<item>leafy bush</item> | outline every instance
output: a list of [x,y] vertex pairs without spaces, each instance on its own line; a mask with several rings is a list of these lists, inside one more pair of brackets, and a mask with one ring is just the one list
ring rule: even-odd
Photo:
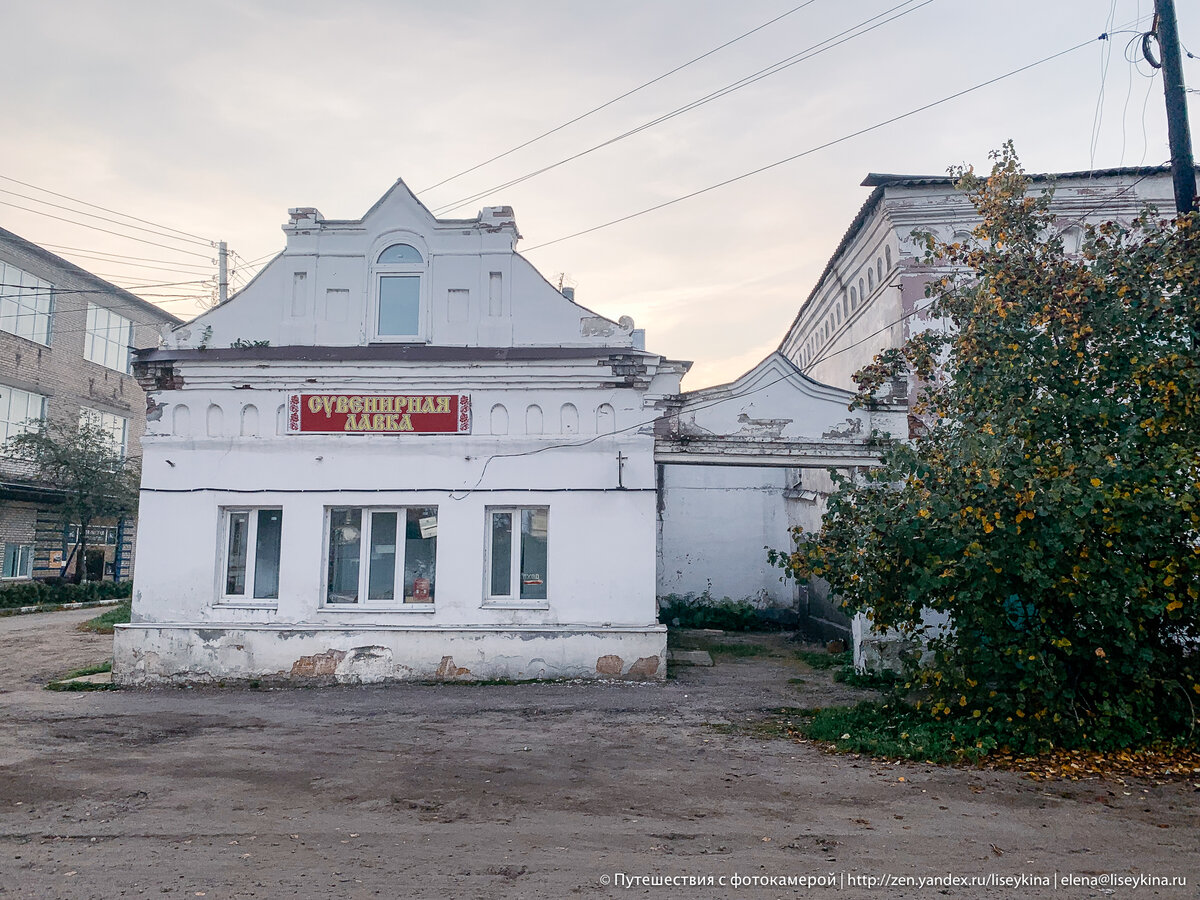
[[[1107,223],[1087,229],[1082,255],[1066,253],[1046,195],[1034,196],[1010,146],[1005,147],[986,182],[965,171],[960,182],[983,219],[968,241],[946,244],[924,236],[932,276],[930,314],[948,325],[920,331],[902,348],[885,351],[857,375],[860,404],[893,379],[915,379],[925,386],[914,412],[924,427],[913,443],[888,447],[879,466],[852,480],[839,478],[819,535],[798,534],[795,550],[773,556],[796,578],[825,577],[847,608],[927,649],[926,665],[909,668],[917,712],[965,733],[990,734],[1017,753],[1039,752],[1052,747],[1106,750],[1194,736],[1200,699],[1200,371],[1200,219],[1194,213],[1162,223],[1145,214],[1129,224]],[[938,629],[926,626],[928,612],[942,614],[952,626]]]
[[27,606],[99,601],[132,596],[132,581],[115,582],[107,581],[76,584],[63,582],[51,583],[28,581],[0,587],[0,609],[11,609]]
[[811,739],[833,743],[841,750],[883,757],[912,759],[937,763],[977,761],[998,747],[997,740],[985,724],[972,720],[953,724],[934,720],[925,712],[903,704],[880,704],[864,702],[852,707],[833,707],[811,711],[811,718],[801,722],[797,730]]
[[727,597],[717,601],[706,592],[699,595],[683,595],[673,594],[660,598],[659,619],[661,623],[686,628],[707,628],[731,631],[778,630],[761,617],[758,610],[746,600],[734,601]]

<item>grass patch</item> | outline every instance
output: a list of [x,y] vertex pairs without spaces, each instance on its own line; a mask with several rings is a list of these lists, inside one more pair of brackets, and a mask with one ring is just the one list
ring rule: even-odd
[[115,606],[101,614],[80,624],[77,630],[101,634],[113,634],[115,624],[129,624],[131,616],[131,602],[128,601]]
[[753,643],[718,642],[709,644],[706,648],[710,654],[738,658],[774,655],[774,651],[769,647]]
[[797,650],[796,657],[814,669],[829,669],[846,667],[852,664],[852,651],[846,651],[842,653],[833,654],[823,651]]
[[704,723],[706,727],[719,734],[742,736],[768,740],[795,738],[803,721],[816,711],[808,709],[789,707],[784,707],[773,711],[773,714],[764,719],[747,720],[746,722],[732,722]]
[[83,667],[72,671],[46,684],[47,689],[57,691],[90,691],[114,689],[116,686],[110,683],[99,684],[83,682],[73,682],[69,679],[90,675],[112,672],[112,660],[105,660],[104,662]]
[[835,671],[833,677],[836,682],[844,683],[853,687],[888,692],[895,691],[900,685],[900,677],[898,673],[886,670],[875,672],[858,672],[852,665],[848,665]]
[[910,759],[936,763],[976,762],[998,747],[995,738],[985,733],[980,725],[961,721],[935,721],[926,714],[904,705],[863,702],[851,707],[834,707],[817,710],[799,721],[797,732],[804,737],[833,744],[839,751],[860,753],[880,757]]

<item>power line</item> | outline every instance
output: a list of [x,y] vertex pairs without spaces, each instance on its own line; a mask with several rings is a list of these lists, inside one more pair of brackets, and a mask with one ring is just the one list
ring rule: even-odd
[[90,258],[92,256],[107,257],[117,260],[136,260],[148,262],[157,262],[174,264],[184,268],[211,268],[211,266],[182,262],[159,258],[139,257],[92,249],[79,248],[49,243],[38,243],[37,246],[44,248],[67,251],[86,256]]
[[1051,61],[1087,46],[1095,39],[1090,39],[1074,46],[934,101],[777,161],[681,196],[595,226],[527,248],[522,252],[526,253],[591,233],[659,210],[737,182],[844,142],[910,117]]
[[21,193],[0,188],[0,193],[7,194],[57,209],[115,224],[121,227],[143,232],[168,239],[206,246],[211,246],[208,242],[194,240],[190,238],[176,237],[168,233],[131,224],[118,220],[54,203]]
[[[82,257],[85,259],[110,265],[158,271],[172,272],[180,274],[198,274],[197,272],[179,268],[149,265],[143,263],[125,262],[118,260],[95,257]],[[211,267],[194,266],[202,271],[210,271]],[[109,277],[87,269],[92,274],[97,274],[103,277]],[[133,277],[131,276],[119,276],[123,277]]]
[[706,58],[812,4],[816,0],[808,0],[750,30],[654,78],[522,143],[422,190],[418,194],[426,193],[531,145],[616,103]]
[[904,0],[896,6],[856,24],[797,53],[783,59],[723,87],[598,144],[521,176],[434,209],[434,215],[440,215],[504,189],[511,187],[653,127],[778,73],[839,46],[930,4],[934,0],[926,0],[883,21],[876,21],[911,4],[917,0]]
[[215,243],[206,238],[177,229],[116,211],[53,191],[7,176],[0,174],[0,179],[21,185],[25,187],[68,200],[86,206],[126,218],[195,239],[209,245]]
[[1098,144],[1100,127],[1102,122],[1107,74],[1111,56],[1112,42],[1108,37],[1108,33],[1112,28],[1116,12],[1117,0],[1111,0],[1109,14],[1106,21],[1107,29],[1101,39],[1107,41],[1101,49],[1100,70],[1100,86],[1093,120],[1091,140],[1089,147],[1089,170],[1094,169],[1095,154]]
[[0,201],[0,205],[6,206],[82,227],[87,228],[130,240],[166,249],[179,253],[191,255],[203,258],[210,258],[209,254],[204,254],[159,243],[134,236],[128,235],[58,216],[38,210],[25,207],[5,201]]

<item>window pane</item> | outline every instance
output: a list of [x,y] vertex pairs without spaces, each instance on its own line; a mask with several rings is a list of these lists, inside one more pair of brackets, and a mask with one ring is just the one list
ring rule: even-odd
[[19,546],[7,542],[4,546],[4,553],[2,577],[7,578],[17,577],[17,561]]
[[405,336],[417,334],[419,321],[419,302],[420,278],[415,276],[386,276],[380,278],[378,334],[383,335]]
[[394,244],[382,251],[378,259],[378,264],[396,264],[400,263],[419,264],[423,262],[420,252],[410,245],[404,244]]
[[277,599],[278,595],[282,510],[259,510],[257,514],[257,528],[255,552],[254,597],[258,599]]
[[507,512],[493,512],[491,521],[490,594],[494,596],[511,596],[512,514]]
[[129,346],[132,342],[132,321],[106,308],[93,304],[89,304],[85,342],[85,358],[91,361],[122,372],[129,372]]
[[231,512],[229,516],[227,557],[227,568],[225,594],[229,596],[244,596],[247,559],[249,517],[247,512]]
[[547,553],[548,510],[521,510],[521,580],[520,599],[525,600],[544,600],[547,596],[546,571]]
[[429,508],[413,508],[407,510],[404,579],[404,602],[409,603],[432,603],[434,599],[437,529],[437,507]]
[[394,600],[395,593],[397,512],[376,512],[371,515],[371,544],[368,580],[368,600]]
[[358,596],[362,516],[362,510],[357,508],[333,508],[330,513],[329,560],[327,591],[327,603],[358,603]]
[[22,577],[31,577],[32,569],[32,553],[33,549],[32,545],[21,545],[20,548],[18,564],[18,575]]

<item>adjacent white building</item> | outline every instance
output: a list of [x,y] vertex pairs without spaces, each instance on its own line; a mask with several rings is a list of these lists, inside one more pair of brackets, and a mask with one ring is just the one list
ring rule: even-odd
[[143,483],[132,623],[116,631],[114,677],[121,684],[144,684],[176,680],[325,678],[344,682],[426,678],[664,677],[665,629],[657,623],[654,425],[664,398],[675,396],[687,365],[647,352],[631,320],[598,316],[557,291],[513,248],[518,235],[511,208],[488,208],[474,219],[438,220],[399,182],[360,220],[326,220],[315,209],[291,209],[286,248],[239,295],[175,331],[164,347],[140,354],[136,366],[151,410],[143,447]]
[[[874,410],[846,411],[856,389],[852,376],[887,348],[899,347],[920,330],[942,326],[926,314],[925,286],[936,273],[925,265],[913,231],[931,232],[943,241],[962,240],[979,221],[978,214],[950,177],[869,174],[862,186],[873,188],[805,300],[775,354],[731,384],[686,393],[678,400],[681,416],[671,454],[660,439],[659,461],[702,460],[706,468],[664,468],[661,478],[659,591],[663,594],[722,597],[797,610],[803,631],[813,638],[854,637],[856,648],[875,640],[844,614],[823,579],[802,585],[782,581],[766,560],[766,548],[786,549],[792,545],[791,528],[818,531],[833,486],[828,468],[849,472],[874,460],[865,444],[873,431],[901,439],[911,436],[907,410],[919,387],[915,380],[889,386]],[[1079,250],[1085,223],[1136,217],[1149,203],[1166,212],[1173,208],[1170,167],[1141,167],[1033,176],[1033,190],[1054,187],[1053,205],[1067,250]]]

